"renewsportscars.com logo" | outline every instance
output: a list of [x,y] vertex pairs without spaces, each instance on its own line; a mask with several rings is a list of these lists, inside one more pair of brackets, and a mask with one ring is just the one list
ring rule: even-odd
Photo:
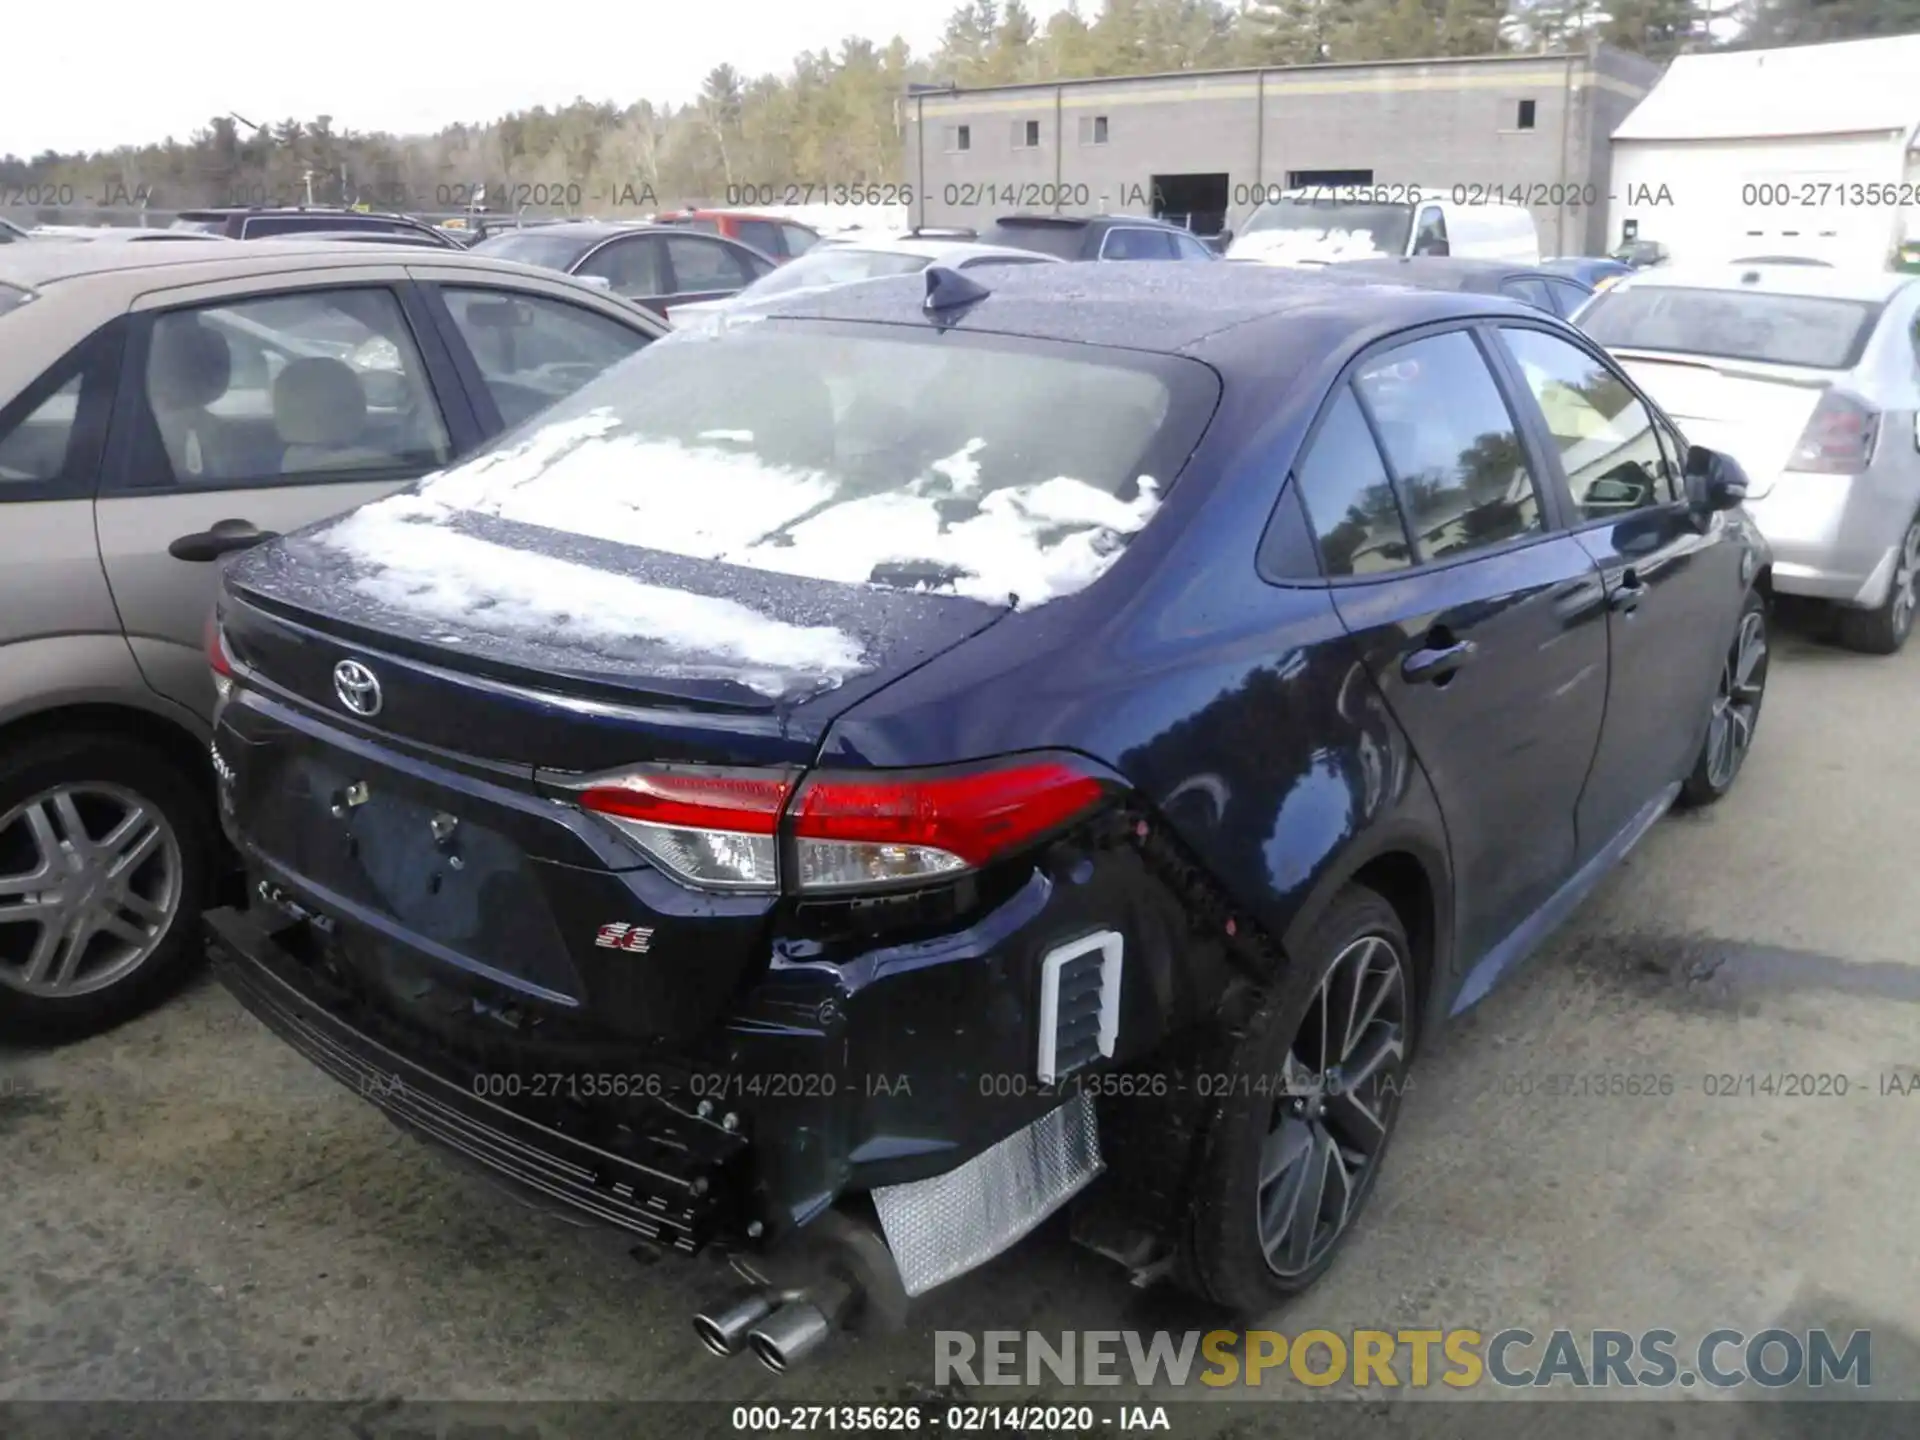
[[1870,1387],[1871,1331],[1855,1329],[1842,1340],[1822,1328],[1804,1331],[1715,1329],[1688,1345],[1672,1330],[1554,1330],[1543,1336],[1519,1327],[1496,1331],[1409,1329],[1306,1330],[1293,1335],[1275,1331],[1067,1331],[1049,1335],[1033,1331],[935,1332],[935,1386],[1063,1385],[1278,1386],[1381,1388],[1615,1388]]

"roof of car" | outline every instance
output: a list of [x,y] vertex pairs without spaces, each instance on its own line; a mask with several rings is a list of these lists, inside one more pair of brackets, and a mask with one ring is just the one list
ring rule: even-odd
[[195,220],[211,217],[228,217],[236,215],[308,215],[412,220],[414,218],[395,211],[360,209],[347,206],[316,205],[312,206],[260,205],[256,206],[224,206],[201,207],[177,212],[180,219]]
[[1912,273],[1793,264],[1670,264],[1624,276],[1607,289],[1609,295],[1632,289],[1657,287],[1755,291],[1759,293],[1854,300],[1879,304],[1920,280]]
[[669,224],[673,221],[668,217],[695,218],[728,217],[741,220],[754,220],[793,226],[815,232],[816,227],[790,216],[760,211],[714,207],[690,207],[682,210],[662,212],[655,217],[658,223]]
[[1562,280],[1572,278],[1562,273],[1527,264],[1472,257],[1419,256],[1415,257],[1380,257],[1340,262],[1336,269],[1386,277],[1403,276],[1407,283],[1430,287],[1469,290],[1481,285],[1495,285],[1513,276],[1549,276]]
[[1114,214],[1078,215],[1062,215],[1031,213],[1018,213],[998,217],[992,223],[1002,225],[1025,225],[1063,228],[1099,225],[1134,225],[1155,228],[1184,231],[1186,228],[1153,216]]
[[920,256],[936,261],[958,262],[989,256],[1000,256],[1029,261],[1036,259],[1061,263],[1054,257],[1016,247],[949,238],[898,236],[875,236],[864,239],[849,236],[821,252],[869,251]]
[[[378,247],[362,242],[316,240],[304,237],[226,244],[134,244],[104,245],[90,240],[50,238],[33,243],[0,246],[0,281],[35,288],[113,272],[168,271],[167,283],[189,284],[198,280],[283,270],[296,258],[322,268],[329,263],[360,266],[378,262]],[[468,264],[521,274],[532,273],[528,266],[455,248],[434,249],[432,263]]]
[[[1071,262],[1062,266],[1022,265],[968,275],[990,291],[985,298],[942,319],[953,328],[1170,352],[1196,350],[1212,336],[1258,322],[1282,324],[1292,345],[1329,349],[1363,329],[1386,329],[1474,313],[1538,314],[1531,307],[1498,296],[1450,294],[1446,291],[1383,283],[1371,277],[1258,265],[1201,265],[1171,260],[1127,263]],[[925,325],[926,276],[912,274],[769,299],[759,311],[767,318],[827,319]]]
[[[637,232],[673,232],[675,227],[639,221],[564,220],[527,227],[538,231],[541,235],[590,240]],[[489,235],[488,240],[516,233],[516,229],[508,228]]]

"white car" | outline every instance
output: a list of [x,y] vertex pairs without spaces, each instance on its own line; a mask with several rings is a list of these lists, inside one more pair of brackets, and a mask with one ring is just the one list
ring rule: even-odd
[[1858,650],[1886,654],[1902,648],[1912,628],[1920,573],[1920,275],[1797,264],[1662,266],[1622,278],[1583,306],[1572,321],[1617,356],[1634,379],[1678,422],[1688,439],[1738,458],[1751,480],[1745,504],[1772,548],[1774,591],[1824,601],[1838,608],[1840,637]]
[[732,295],[718,300],[675,306],[672,318],[676,328],[706,328],[716,323],[719,316],[760,302],[886,276],[914,273],[936,264],[955,269],[1014,264],[1060,264],[1056,257],[1005,246],[912,235],[826,241]]
[[1315,266],[1376,257],[1439,256],[1500,260],[1517,265],[1537,265],[1541,257],[1536,221],[1524,204],[1465,204],[1464,187],[1375,186],[1307,187],[1272,193],[1232,235],[1224,256],[1227,260],[1283,266]]

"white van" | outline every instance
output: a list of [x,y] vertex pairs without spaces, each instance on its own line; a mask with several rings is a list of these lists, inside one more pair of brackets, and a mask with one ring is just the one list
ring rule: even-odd
[[1541,259],[1538,229],[1531,210],[1522,205],[1499,203],[1463,203],[1457,187],[1428,188],[1414,185],[1374,185],[1288,190],[1267,197],[1236,232],[1225,253],[1227,259],[1288,266],[1313,265],[1378,256],[1446,255],[1493,259],[1529,266]]

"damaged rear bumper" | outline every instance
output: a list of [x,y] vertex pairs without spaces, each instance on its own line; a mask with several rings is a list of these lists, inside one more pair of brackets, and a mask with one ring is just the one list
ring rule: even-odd
[[[727,1072],[657,1057],[633,1064],[625,1093],[581,1101],[582,1086],[529,1062],[520,1083],[502,1090],[500,1075],[367,1002],[327,956],[333,942],[327,922],[258,903],[209,912],[204,923],[217,976],[245,1008],[302,1055],[407,1131],[487,1174],[528,1202],[573,1220],[611,1227],[686,1255],[708,1247],[751,1255],[801,1231],[851,1192],[869,1192],[904,1294],[913,1297],[1004,1252],[1091,1183],[1103,1169],[1093,1100],[1075,1089],[1007,1096],[1005,1085],[910,1064],[876,1079],[831,1071],[865,1050],[863,1017],[911,1044],[885,994],[922,1016],[941,1013],[911,993],[938,982],[932,966],[856,997],[806,997],[799,975],[787,974],[777,999],[750,996],[727,1031]],[[953,1058],[923,1044],[923,1057],[943,1069]],[[810,1011],[814,1026],[793,1023]]]
[[[448,1056],[426,1065],[356,1025],[349,995],[332,991],[278,939],[294,926],[269,927],[259,910],[218,909],[205,915],[209,953],[219,979],[247,1010],[301,1054],[407,1131],[483,1168],[531,1203],[619,1229],[688,1254],[703,1247],[724,1221],[724,1174],[745,1143],[692,1146],[663,1131],[649,1137],[628,1133],[618,1151],[583,1134],[569,1134],[558,1108],[538,1118],[525,1103],[512,1109],[485,1096],[487,1086],[477,1068],[464,1071]],[[662,1099],[663,1122],[675,1113],[672,1102]]]

